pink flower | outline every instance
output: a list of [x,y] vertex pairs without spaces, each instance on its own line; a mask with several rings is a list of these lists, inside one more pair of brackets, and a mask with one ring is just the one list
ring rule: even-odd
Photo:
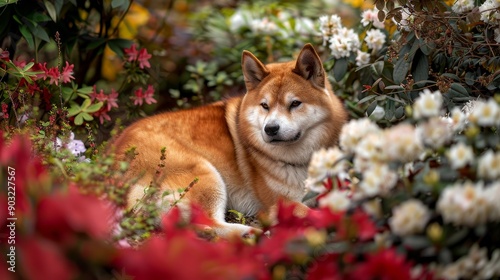
[[6,50],[4,50],[0,52],[0,60],[7,61],[7,62],[10,61],[9,56],[9,52]]
[[105,106],[98,111],[94,113],[93,114],[94,117],[99,118],[101,124],[103,124],[105,120],[110,121],[111,121],[111,119],[109,115],[107,113],[109,112]]
[[39,79],[41,78],[45,80],[47,77],[48,70],[46,66],[47,63],[46,62],[44,63],[36,63],[32,69],[34,71],[39,71],[43,73],[36,74],[38,80]]
[[154,90],[153,86],[149,85],[147,89],[144,93],[142,88],[137,89],[134,94],[136,95],[131,98],[134,100],[134,105],[138,105],[140,106],[145,102],[146,104],[150,104],[158,102],[154,99],[153,94],[154,96]]
[[136,50],[136,46],[134,43],[129,49],[125,48],[124,51],[127,56],[128,56],[127,60],[129,61],[133,61],[137,60],[139,52]]
[[96,87],[94,84],[93,88],[93,92],[90,94],[91,100],[92,101],[96,100],[96,99],[100,102],[105,102],[107,99],[106,95],[105,95],[103,90],[101,89],[99,93],[97,93]]
[[59,81],[60,73],[57,67],[53,67],[49,69],[46,72],[46,77],[50,78],[49,84],[53,84],[58,85]]
[[63,69],[61,75],[60,73],[61,78],[61,82],[63,83],[67,83],[71,81],[71,80],[75,78],[72,76],[73,72],[74,65],[72,64],[70,65],[66,60],[66,65]]
[[8,110],[8,106],[7,104],[2,102],[1,106],[2,110],[3,117],[4,119],[8,119],[9,117]]
[[113,107],[118,108],[117,100],[118,96],[118,92],[113,89],[111,89],[111,93],[107,96],[107,107],[109,112]]
[[149,61],[148,61],[152,56],[152,55],[148,53],[146,49],[144,49],[144,48],[140,50],[138,58],[139,63],[139,67],[142,69],[144,69],[144,67],[149,68],[151,67]]

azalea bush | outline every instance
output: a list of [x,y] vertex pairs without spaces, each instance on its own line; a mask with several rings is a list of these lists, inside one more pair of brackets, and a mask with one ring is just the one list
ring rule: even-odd
[[[166,85],[177,106],[186,107],[222,98],[226,93],[241,90],[240,53],[245,48],[270,62],[292,59],[305,42],[315,43],[337,93],[344,101],[352,119],[342,130],[338,147],[316,151],[310,162],[304,197],[318,202],[304,217],[293,216],[294,205],[279,203],[276,224],[263,217],[248,217],[230,210],[237,222],[258,224],[267,234],[222,240],[195,225],[210,223],[197,206],[192,204],[190,220],[182,219],[177,207],[163,214],[153,199],[160,194],[154,180],[133,210],[124,208],[127,189],[136,179],[122,180],[136,150],[129,150],[125,161],[119,163],[101,142],[118,133],[123,123],[148,114],[161,95],[155,93],[166,84],[151,83],[160,64],[146,44],[121,40],[119,24],[135,6],[131,1],[106,1],[86,7],[84,1],[38,1],[35,9],[24,15],[16,4],[4,5],[16,16],[0,24],[0,33],[8,29],[22,36],[35,55],[16,56],[19,50],[0,50],[0,82],[1,96],[0,179],[6,187],[0,191],[1,252],[0,279],[132,278],[137,279],[165,278],[272,279],[500,279],[500,152],[500,104],[499,85],[499,1],[378,1],[325,2],[321,1],[208,7],[195,10],[187,22],[193,44],[205,46],[205,53],[178,58],[187,61],[179,86]],[[99,75],[80,79],[87,68],[67,54],[84,45],[77,53],[91,57],[112,47],[119,59],[119,80],[104,83]],[[57,26],[80,27],[80,40],[92,39],[93,43],[72,44],[70,32]],[[158,151],[158,175],[166,162],[165,151]],[[57,56],[38,55],[52,45]],[[179,200],[189,190],[179,190]],[[79,16],[68,20],[78,10]],[[101,15],[102,21],[91,23]]]

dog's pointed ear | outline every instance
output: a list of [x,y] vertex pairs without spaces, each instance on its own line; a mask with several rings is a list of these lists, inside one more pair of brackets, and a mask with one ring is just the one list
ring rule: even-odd
[[247,91],[249,91],[257,87],[260,82],[270,73],[263,63],[258,60],[251,52],[244,50],[242,54],[242,69],[245,83]]
[[296,65],[293,72],[301,76],[315,85],[324,89],[325,85],[325,72],[321,61],[319,56],[311,44],[306,44],[301,51],[297,59]]

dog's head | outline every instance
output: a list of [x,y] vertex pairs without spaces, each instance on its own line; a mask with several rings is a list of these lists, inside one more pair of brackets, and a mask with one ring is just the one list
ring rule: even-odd
[[[312,152],[324,146],[330,146],[336,144],[341,127],[346,119],[346,114],[341,103],[332,91],[319,57],[312,45],[307,44],[302,49],[296,61],[264,65],[250,52],[244,51],[242,57],[242,66],[247,92],[242,101],[240,115],[240,123],[247,143],[268,154],[288,160],[298,161],[307,163]],[[284,155],[294,153],[296,155]]]

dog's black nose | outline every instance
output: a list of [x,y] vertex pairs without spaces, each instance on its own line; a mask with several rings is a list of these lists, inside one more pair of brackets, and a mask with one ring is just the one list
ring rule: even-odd
[[274,136],[278,133],[280,126],[276,124],[270,125],[269,124],[265,126],[264,130],[268,136]]

